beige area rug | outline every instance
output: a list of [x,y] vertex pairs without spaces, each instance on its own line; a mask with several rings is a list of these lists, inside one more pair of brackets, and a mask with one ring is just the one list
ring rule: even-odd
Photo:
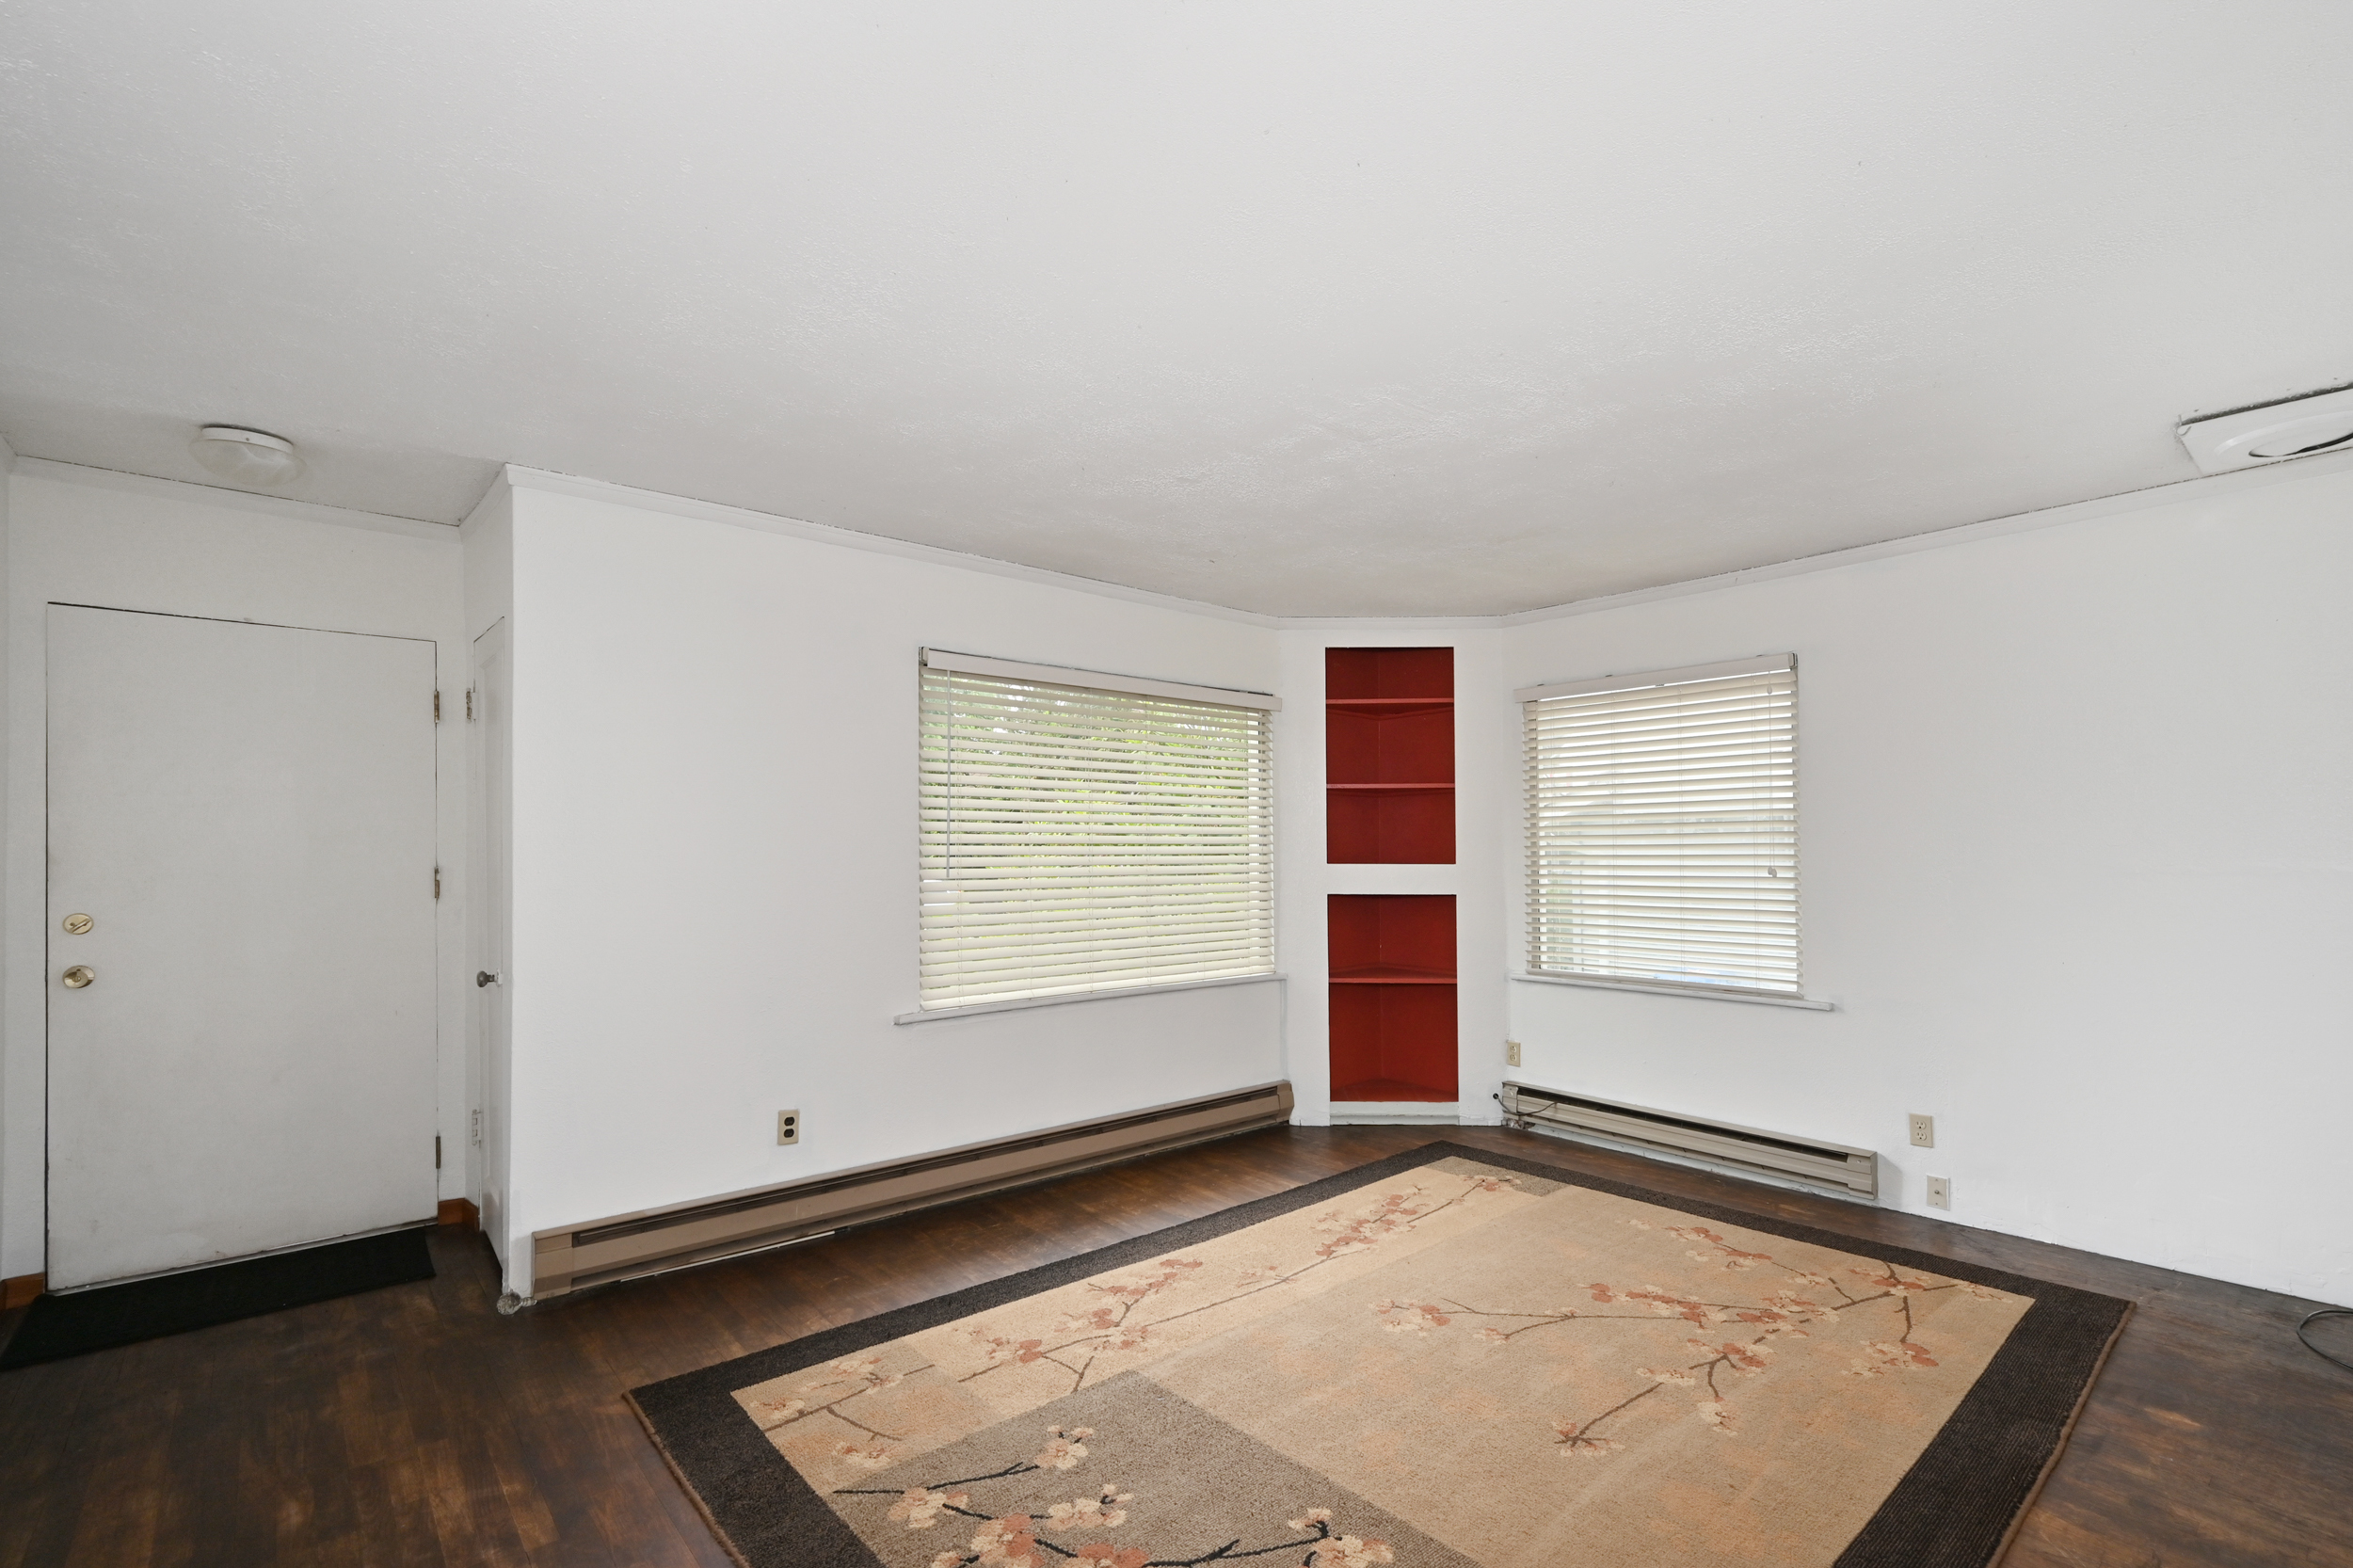
[[1195,1223],[633,1391],[640,1416],[731,1553],[750,1568],[1540,1568],[1750,1564],[1785,1568],[1980,1568],[1995,1560],[2061,1445],[2129,1303],[1588,1177],[1531,1161],[1441,1143]]

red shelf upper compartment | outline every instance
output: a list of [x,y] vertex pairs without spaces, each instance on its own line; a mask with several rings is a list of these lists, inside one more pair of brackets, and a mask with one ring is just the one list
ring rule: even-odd
[[1451,863],[1454,857],[1452,648],[1327,648],[1326,689],[1327,861],[1335,863]]
[[1326,701],[1396,702],[1404,700],[1450,702],[1453,696],[1453,648],[1449,647],[1428,648],[1327,648]]

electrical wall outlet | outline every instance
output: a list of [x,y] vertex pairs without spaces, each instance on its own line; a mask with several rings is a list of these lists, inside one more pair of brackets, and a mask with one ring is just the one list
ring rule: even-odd
[[1926,1201],[1929,1207],[1949,1210],[1952,1206],[1950,1177],[1930,1176],[1926,1178]]
[[1926,1148],[1935,1146],[1934,1119],[1931,1115],[1913,1113],[1909,1115],[1909,1141],[1912,1145]]
[[1506,1063],[1513,1067],[1522,1066],[1522,1050],[1521,1044],[1514,1040],[1507,1040],[1505,1044]]
[[781,1145],[797,1144],[800,1134],[800,1113],[796,1109],[777,1112],[776,1126],[776,1143]]

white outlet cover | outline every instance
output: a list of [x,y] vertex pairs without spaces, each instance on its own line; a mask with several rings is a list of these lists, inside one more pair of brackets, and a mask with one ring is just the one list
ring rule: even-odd
[[2202,472],[2216,473],[2286,460],[2325,451],[2353,451],[2353,388],[2183,424],[2176,434]]

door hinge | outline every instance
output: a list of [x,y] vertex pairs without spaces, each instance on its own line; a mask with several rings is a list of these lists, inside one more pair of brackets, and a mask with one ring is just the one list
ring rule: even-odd
[[440,694],[437,689],[433,695],[433,721],[438,724],[441,721],[441,700]]
[[434,1139],[435,1154],[435,1170],[440,1170],[442,1165],[442,1138],[437,1134]]
[[440,869],[438,865],[434,868],[433,880],[433,898],[438,901],[441,898],[441,877]]
[[469,687],[464,694],[465,712],[465,717],[468,722],[472,722],[474,718],[474,689]]

